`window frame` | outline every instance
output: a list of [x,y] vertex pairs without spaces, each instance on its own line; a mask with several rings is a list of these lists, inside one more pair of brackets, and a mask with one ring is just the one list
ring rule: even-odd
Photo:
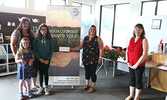
[[2,0],[2,5],[0,6],[4,6],[4,0]]
[[[157,13],[158,11],[158,5],[159,7],[158,2],[161,1],[167,1],[167,0],[158,0],[157,3]],[[163,14],[166,15],[167,15],[167,14]],[[156,15],[157,15],[157,14],[156,13]]]
[[147,2],[156,2],[155,11],[155,15],[154,13],[155,17],[157,15],[158,7],[158,2],[161,1],[167,1],[167,0],[155,0],[151,1],[142,1],[141,9],[140,16],[144,16],[142,15],[143,11],[143,4]]
[[118,5],[129,4],[131,3],[122,3],[118,4],[114,4],[102,5],[100,7],[100,16],[99,20],[100,18],[99,27],[99,36],[101,36],[101,30],[102,16],[102,7],[104,6],[108,6],[113,5],[114,7],[114,12],[113,21],[112,34],[112,38],[111,43],[112,41],[111,46],[111,47],[115,45],[112,44],[114,44],[114,40],[115,28],[115,23],[116,17],[115,19],[116,15],[116,6]]
[[[22,8],[28,8],[28,0],[24,0],[25,2],[25,6]],[[5,3],[3,2],[6,0],[2,0],[2,6],[6,6]],[[8,6],[6,7],[11,7],[13,6]],[[14,7],[17,8],[21,8],[19,7]]]

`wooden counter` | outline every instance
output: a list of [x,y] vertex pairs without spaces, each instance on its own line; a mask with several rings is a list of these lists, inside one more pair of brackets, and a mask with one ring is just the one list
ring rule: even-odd
[[167,59],[167,55],[166,54],[162,54],[154,53],[152,55],[152,63],[156,64],[155,65],[154,67],[151,67],[150,78],[149,82],[150,81],[151,88],[164,92],[166,92],[167,94],[167,67],[163,66],[165,65],[165,60]]

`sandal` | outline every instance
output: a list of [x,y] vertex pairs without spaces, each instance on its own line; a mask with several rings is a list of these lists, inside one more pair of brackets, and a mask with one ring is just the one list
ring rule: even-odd
[[139,100],[139,98],[134,98],[134,100]]
[[39,89],[40,87],[36,85],[31,88],[33,89]]
[[88,93],[93,93],[96,89],[93,87],[91,87],[88,91]]
[[126,100],[132,100],[134,98],[130,96],[129,96],[124,99]]
[[88,89],[90,87],[87,85],[86,84],[83,88],[84,91]]
[[25,89],[24,92],[24,94],[27,94],[27,89]]

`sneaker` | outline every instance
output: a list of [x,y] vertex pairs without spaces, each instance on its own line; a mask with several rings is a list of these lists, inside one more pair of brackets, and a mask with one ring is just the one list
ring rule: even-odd
[[38,90],[37,94],[42,94],[43,90],[43,87],[40,87]]
[[45,91],[45,95],[49,95],[50,93],[47,87],[43,90]]
[[20,93],[19,98],[19,100],[23,100],[24,99],[23,94],[24,93]]
[[31,99],[33,96],[30,90],[28,93],[28,95]]

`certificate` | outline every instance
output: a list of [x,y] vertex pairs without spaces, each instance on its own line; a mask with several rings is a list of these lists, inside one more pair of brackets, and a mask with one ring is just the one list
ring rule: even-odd
[[59,51],[62,52],[70,52],[70,47],[59,47]]

